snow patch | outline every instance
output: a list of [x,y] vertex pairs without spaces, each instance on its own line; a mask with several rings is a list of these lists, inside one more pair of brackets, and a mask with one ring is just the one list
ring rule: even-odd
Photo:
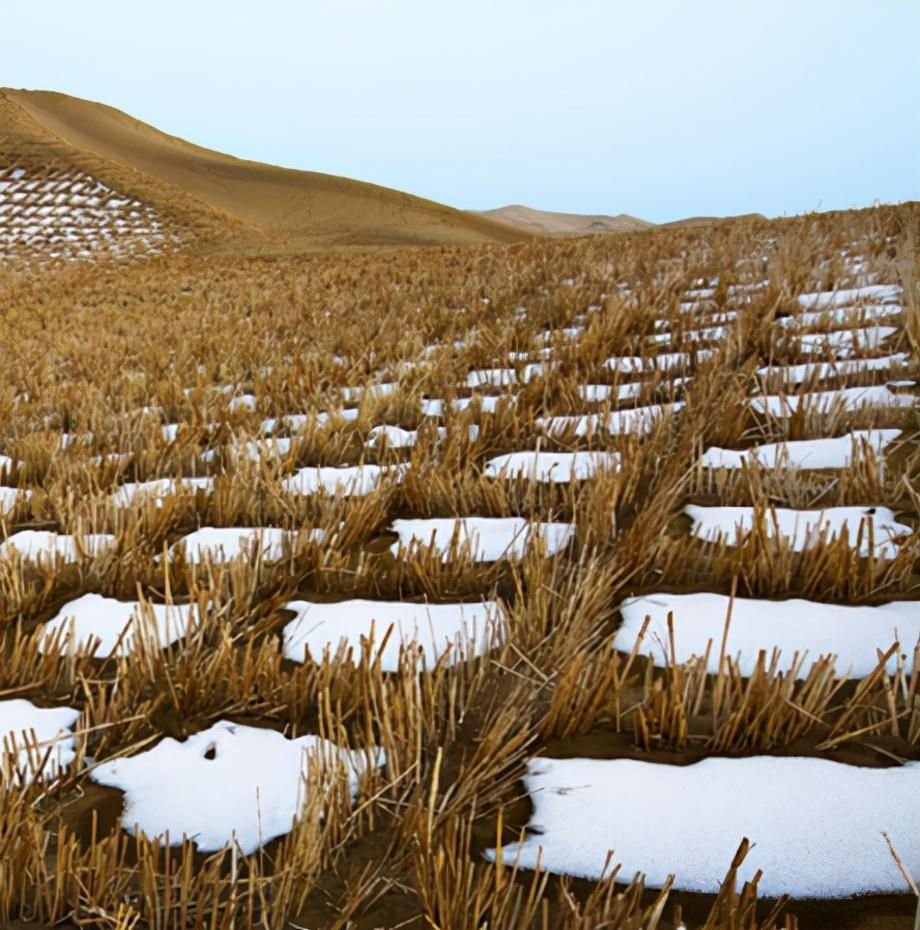
[[701,467],[710,468],[735,469],[756,464],[767,468],[808,469],[845,468],[854,461],[865,458],[869,449],[879,458],[884,448],[902,433],[897,429],[854,431],[839,437],[793,441],[766,444],[739,451],[717,447],[711,447],[705,451],[700,461]]
[[[759,650],[766,650],[768,664],[774,648],[781,651],[778,667],[786,671],[794,666],[796,653],[814,658],[835,654],[837,673],[861,679],[871,673],[878,663],[877,650],[886,651],[895,641],[903,645],[902,653],[911,650],[920,637],[920,601],[902,601],[876,606],[826,604],[802,599],[774,600],[735,598],[713,593],[680,594],[657,593],[625,600],[620,607],[623,622],[614,639],[614,647],[630,653],[647,615],[652,620],[640,651],[661,666],[667,666],[669,657],[679,663],[708,654],[707,667],[710,673],[717,674],[726,618],[731,610],[730,623],[725,641],[725,654],[737,660],[742,675],[751,675],[756,668]],[[797,673],[800,678],[807,676],[810,664],[803,661]],[[673,657],[667,614],[673,613]],[[897,654],[888,661],[888,672],[896,671]]]
[[186,635],[189,627],[194,623],[197,612],[195,606],[147,604],[148,615],[138,601],[124,601],[89,593],[67,603],[43,627],[45,635],[39,645],[39,651],[45,652],[54,640],[62,644],[66,653],[84,653],[91,639],[99,640],[92,654],[97,657],[107,657],[115,651],[121,655],[130,653],[136,638],[135,630],[140,623],[145,630],[149,629],[157,643],[164,647]]
[[532,523],[520,517],[487,518],[483,517],[460,518],[396,519],[391,526],[400,539],[392,545],[390,551],[397,556],[414,544],[423,549],[430,546],[440,553],[444,562],[451,561],[454,553],[468,552],[474,561],[489,562],[504,558],[519,559],[523,557],[528,547],[538,539],[543,541],[547,555],[551,555],[563,548],[573,536],[574,528],[571,524],[556,522]]
[[[771,508],[766,514],[764,525],[767,537],[785,537],[794,551],[801,552],[816,545],[822,540],[828,542],[839,537],[845,537],[851,548],[857,549],[860,555],[867,556],[871,553],[878,558],[894,558],[898,551],[900,539],[913,533],[911,527],[897,522],[893,511],[885,507],[863,507],[845,506],[828,508],[824,510],[799,510],[784,508]],[[706,507],[686,504],[684,510],[693,520],[691,535],[710,541],[722,540],[729,545],[740,545],[754,527],[755,511],[753,507],[739,506]]]
[[400,463],[396,465],[386,467],[374,464],[333,467],[329,466],[309,467],[302,468],[282,481],[282,488],[286,493],[305,495],[321,493],[332,495],[361,496],[369,494],[390,478],[399,482],[408,468],[408,464]]
[[71,707],[41,708],[24,699],[0,700],[0,739],[3,745],[2,762],[2,779],[4,783],[18,785],[54,778],[66,768],[75,756],[73,733],[69,732],[79,718],[80,711]]
[[[265,561],[277,561],[283,558],[286,546],[293,546],[299,537],[297,532],[274,527],[203,527],[185,536],[173,546],[172,552],[181,551],[187,564],[200,564],[207,561],[218,563],[231,561],[243,555],[249,556],[259,551]],[[325,537],[324,530],[316,528],[309,531],[308,537],[311,541],[322,542]]]
[[310,762],[324,766],[341,764],[347,772],[352,795],[356,793],[358,779],[370,768],[386,764],[382,749],[369,753],[346,751],[330,741],[310,735],[291,740],[272,730],[221,721],[181,742],[167,737],[147,752],[101,764],[91,773],[95,783],[124,790],[126,797],[121,822],[126,831],[160,837],[168,833],[169,845],[178,845],[184,837],[195,842],[201,852],[211,852],[235,841],[246,855],[273,839],[288,833],[301,814],[305,799],[306,775]]
[[302,663],[307,647],[314,660],[320,659],[327,648],[333,652],[342,641],[358,656],[364,639],[373,640],[375,655],[391,627],[392,631],[380,656],[381,668],[385,673],[398,671],[400,648],[413,643],[421,650],[426,667],[430,670],[446,653],[453,652],[453,661],[484,655],[505,627],[501,607],[495,602],[439,604],[375,601],[356,599],[335,603],[317,603],[301,600],[287,602],[283,608],[297,612],[297,617],[285,626],[283,633],[284,657]]
[[618,470],[621,463],[621,456],[615,452],[580,451],[570,453],[529,451],[505,454],[489,460],[483,468],[484,477],[511,479],[524,478],[535,481],[561,483],[585,480],[599,472]]
[[8,537],[0,546],[0,559],[10,558],[15,551],[23,559],[34,561],[45,561],[52,562],[59,558],[68,563],[76,562],[85,557],[96,557],[115,545],[116,539],[113,534],[86,534],[79,536],[68,534],[61,534],[51,531],[23,530]]
[[631,760],[532,759],[523,780],[535,806],[531,825],[541,831],[503,849],[504,860],[532,869],[539,864],[550,872],[596,880],[600,878],[610,849],[624,876],[644,872],[649,887],[661,887],[672,872],[678,889],[712,894],[718,891],[742,837],[754,843],[739,871],[739,884],[751,880],[756,870],[764,870],[758,889],[764,897],[830,898],[877,892],[903,893],[906,886],[881,833],[887,831],[910,873],[920,874],[920,762],[885,769],[857,767],[815,758],[761,756],[748,758],[711,758],[686,766]]

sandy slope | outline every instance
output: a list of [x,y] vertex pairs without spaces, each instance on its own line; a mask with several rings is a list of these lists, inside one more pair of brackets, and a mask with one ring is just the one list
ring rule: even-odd
[[725,220],[742,219],[757,219],[766,220],[765,216],[758,213],[751,213],[732,216],[721,217],[713,216],[697,216],[666,222],[658,225],[664,228],[689,228],[708,225],[721,222]]
[[479,211],[477,215],[506,223],[534,234],[569,234],[582,235],[592,233],[631,232],[653,227],[654,224],[626,214],[610,215],[588,215],[540,210],[521,205],[509,205],[503,207],[485,211]]
[[217,217],[227,218],[230,226],[271,233],[317,245],[514,242],[525,237],[519,229],[401,192],[345,178],[266,165],[208,150],[164,133],[112,107],[52,92],[2,89],[0,96],[18,131],[13,141],[5,132],[0,151],[7,159],[13,152],[3,150],[18,143],[33,151],[52,140],[59,158],[70,147],[76,160],[89,159],[103,176],[129,176],[135,194],[159,206],[165,197],[169,207],[206,216],[209,224]]

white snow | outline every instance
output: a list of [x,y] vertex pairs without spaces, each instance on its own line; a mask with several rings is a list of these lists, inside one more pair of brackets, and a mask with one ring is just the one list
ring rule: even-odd
[[736,468],[757,463],[767,468],[794,468],[817,469],[846,467],[855,459],[863,458],[865,450],[870,449],[877,457],[881,455],[883,448],[898,437],[902,431],[896,429],[857,430],[838,437],[794,441],[766,444],[743,450],[734,450],[717,447],[707,448],[700,461],[701,466],[708,468]]
[[382,672],[398,671],[400,648],[414,642],[421,649],[426,668],[431,669],[448,651],[453,651],[452,660],[457,661],[483,655],[501,634],[504,625],[502,610],[496,602],[435,604],[377,601],[355,599],[336,603],[317,603],[301,600],[287,602],[283,608],[297,612],[297,617],[286,625],[283,632],[284,657],[299,662],[304,661],[307,646],[314,661],[321,659],[326,647],[333,653],[342,641],[359,656],[363,639],[373,639],[375,656],[390,627],[392,631],[380,656]]
[[244,394],[233,398],[228,405],[229,412],[234,412],[242,410],[251,411],[255,411],[257,407],[257,398],[252,394]]
[[444,402],[442,399],[432,398],[433,399],[423,398],[421,402],[421,415],[427,417],[438,418],[443,415],[444,407]]
[[464,398],[458,398],[452,401],[452,406],[455,411],[460,412],[478,404],[483,413],[495,413],[500,405],[515,403],[517,399],[515,395],[511,394],[503,395],[476,395]]
[[806,328],[858,322],[865,322],[893,317],[904,311],[900,304],[869,304],[856,306],[846,306],[800,313],[796,315],[776,318],[775,324],[782,328]]
[[910,358],[909,353],[903,352],[875,358],[853,359],[841,359],[833,361],[813,362],[782,366],[764,366],[757,369],[756,373],[762,377],[778,376],[788,383],[799,384],[812,379],[821,380],[879,370],[886,370],[898,366],[905,366],[909,364]]
[[739,883],[751,880],[756,870],[763,870],[758,892],[766,898],[788,893],[797,898],[841,897],[872,892],[905,893],[906,884],[890,854],[882,832],[887,832],[910,872],[920,874],[920,762],[889,768],[864,768],[814,758],[761,756],[748,758],[709,758],[691,765],[671,765],[632,760],[532,759],[523,780],[534,804],[531,826],[541,831],[503,849],[504,860],[532,869],[538,864],[551,872],[596,880],[601,877],[609,850],[614,850],[613,862],[622,863],[622,875],[645,874],[648,887],[661,887],[670,873],[676,873],[676,889],[717,893],[742,837],[754,843],[739,871]]
[[[374,426],[370,431],[364,446],[371,447],[381,444],[384,440],[390,448],[412,448],[419,442],[419,430],[410,430],[390,425]],[[433,433],[429,430],[423,431],[423,435],[428,435],[441,441],[448,437],[448,429],[444,427],[437,427]],[[467,429],[470,442],[475,442],[479,434],[479,426],[475,424],[470,424]]]
[[282,489],[288,493],[306,495],[321,493],[333,495],[337,493],[353,496],[361,496],[369,494],[387,479],[400,480],[409,466],[404,463],[386,467],[374,464],[335,467],[327,466],[301,468],[282,482]]
[[517,383],[517,376],[514,368],[496,368],[470,371],[467,375],[465,383],[468,388],[487,387],[504,387],[511,386]]
[[468,550],[471,558],[476,561],[489,562],[505,558],[518,559],[523,557],[529,545],[539,538],[545,543],[546,554],[551,555],[564,547],[572,537],[574,528],[571,524],[558,522],[532,523],[520,517],[487,518],[483,517],[399,519],[393,521],[392,528],[399,536],[399,540],[391,546],[391,552],[398,557],[401,548],[408,549],[413,542],[422,548],[433,546],[441,555],[444,562],[450,561],[454,552],[461,553]]
[[825,292],[815,292],[799,295],[797,299],[799,304],[804,307],[813,308],[850,305],[859,302],[891,303],[899,300],[903,292],[901,286],[890,284],[872,285],[856,288]]
[[[242,555],[260,551],[265,561],[277,561],[283,557],[286,545],[293,546],[299,537],[296,532],[275,527],[203,527],[185,536],[173,546],[173,551],[183,551],[186,563],[199,564],[207,561],[218,562],[230,561]],[[322,541],[325,535],[322,529],[312,529],[307,537],[316,542]]]
[[96,557],[109,548],[115,545],[116,539],[112,534],[85,534],[81,536],[38,530],[22,530],[8,537],[0,546],[0,559],[9,558],[14,550],[21,558],[36,561],[52,560],[59,558],[66,562],[77,562],[81,557]]
[[588,403],[602,403],[608,400],[612,394],[616,401],[635,399],[639,397],[643,389],[648,386],[648,382],[627,382],[616,386],[605,384],[590,384],[578,386],[579,396]]
[[695,353],[683,352],[676,352],[659,354],[655,356],[624,356],[608,358],[604,364],[607,369],[622,373],[650,372],[657,371],[665,372],[680,368],[686,367],[695,356],[697,362],[703,362],[715,355],[716,349],[699,349]]
[[74,758],[74,737],[70,731],[79,718],[80,711],[71,707],[41,708],[24,699],[0,700],[0,738],[2,742],[2,782],[19,785],[56,777]]
[[801,353],[812,354],[833,351],[837,356],[851,357],[855,352],[878,349],[884,341],[896,333],[897,328],[889,326],[873,326],[855,329],[839,330],[822,333],[809,333],[798,336],[797,341]]
[[[715,294],[715,287],[706,287],[702,288],[689,289],[684,292],[685,296],[698,299],[705,299],[712,298]],[[701,282],[704,279],[700,279]]]
[[[884,507],[863,507],[845,506],[828,508],[824,510],[797,510],[786,508],[771,508],[766,515],[765,524],[766,534],[771,537],[780,536],[788,540],[793,551],[801,551],[814,546],[823,538],[826,542],[845,535],[851,548],[858,548],[859,555],[868,556],[872,551],[877,558],[892,558],[897,554],[900,538],[912,533],[911,527],[897,522],[893,511]],[[754,526],[754,508],[742,506],[712,506],[685,505],[684,511],[693,519],[691,535],[708,540],[722,539],[729,545],[739,545]],[[870,527],[873,546],[870,547]]]
[[271,417],[263,420],[260,427],[262,433],[268,435],[273,434],[280,425],[295,433],[300,432],[311,420],[319,426],[325,425],[331,419],[327,413],[319,413],[314,415],[302,414],[286,414],[279,417]]
[[343,400],[347,403],[359,402],[365,398],[370,398],[379,399],[390,395],[394,393],[398,387],[398,383],[392,382],[386,382],[353,387],[342,387],[341,392]]
[[100,764],[92,773],[93,781],[125,791],[125,807],[120,822],[129,833],[141,831],[151,837],[169,834],[169,844],[178,845],[184,837],[194,841],[201,852],[215,851],[234,841],[246,855],[273,839],[289,832],[304,806],[308,759],[325,766],[339,763],[345,767],[353,794],[369,763],[376,767],[386,763],[382,749],[369,754],[344,750],[329,741],[310,735],[291,740],[272,730],[221,721],[181,742],[165,737],[150,751]]
[[127,483],[120,486],[113,494],[111,499],[116,506],[122,508],[131,506],[140,501],[155,500],[158,506],[162,506],[165,498],[175,495],[202,493],[209,494],[213,492],[214,479],[210,477],[198,477],[196,478],[162,478],[139,483]]
[[[658,593],[626,600],[620,606],[623,622],[614,639],[614,647],[627,653],[632,650],[646,616],[652,618],[640,651],[661,666],[667,666],[669,657],[680,664],[708,653],[708,672],[717,674],[726,618],[731,604],[731,619],[725,642],[725,655],[737,659],[742,675],[753,674],[760,650],[766,650],[768,664],[774,649],[781,650],[779,667],[785,671],[793,666],[796,653],[813,661],[822,656],[835,655],[837,673],[861,679],[871,673],[878,663],[877,650],[886,651],[895,641],[901,644],[901,654],[910,653],[920,637],[920,601],[901,601],[875,606],[856,606],[822,603],[800,599],[764,600],[736,597],[733,602],[728,596],[710,593],[680,594]],[[673,612],[674,656],[670,656],[671,650],[667,618]],[[807,676],[811,662],[802,662],[797,677]],[[897,655],[888,662],[889,672],[896,671]]]
[[483,468],[483,476],[491,478],[524,478],[536,481],[562,483],[585,480],[599,472],[620,469],[621,456],[615,452],[576,451],[571,453],[526,451],[506,454],[490,459]]
[[[374,426],[369,432],[364,446],[373,447],[384,442],[391,448],[411,448],[417,444],[419,437],[419,430],[412,430],[390,425]],[[438,439],[446,435],[446,429],[440,426],[437,430]]]
[[558,363],[551,361],[549,362],[534,362],[526,364],[522,370],[521,379],[522,383],[529,383],[534,380],[545,377],[547,373],[554,370],[558,370]]
[[789,416],[803,405],[814,413],[829,414],[839,405],[843,410],[851,411],[866,407],[871,408],[902,407],[907,408],[915,406],[918,400],[917,396],[907,393],[892,392],[886,385],[872,385],[817,392],[811,392],[798,395],[764,395],[752,397],[750,404],[758,413],[769,413],[776,416]]
[[254,462],[274,460],[280,460],[290,454],[293,440],[289,437],[269,437],[263,439],[248,441],[239,446],[235,443],[231,444],[231,452],[235,455],[240,455]]
[[719,341],[725,339],[730,330],[724,326],[712,326],[695,329],[673,332],[659,332],[648,337],[648,341],[654,344],[667,344],[673,340],[678,343],[685,342]]
[[140,602],[119,600],[91,593],[68,602],[43,627],[45,635],[39,645],[39,650],[45,652],[53,637],[58,636],[61,644],[66,645],[65,652],[85,652],[90,640],[96,637],[99,641],[92,655],[98,657],[109,656],[118,645],[118,654],[130,653],[135,637],[134,629],[139,621],[144,625],[146,617],[152,618],[152,624],[146,624],[157,643],[166,646],[185,635],[190,624],[194,623],[198,610],[187,605],[170,605],[148,604],[149,614],[143,612]]
[[517,399],[516,395],[508,392],[500,394],[482,394],[476,393],[471,396],[455,398],[449,401],[435,398],[422,398],[420,406],[422,415],[428,417],[441,417],[448,408],[456,412],[463,412],[478,404],[484,413],[494,413],[501,405],[515,403]]
[[647,433],[652,431],[660,419],[667,415],[679,412],[685,406],[682,401],[669,404],[656,404],[603,414],[591,414],[576,416],[558,416],[537,418],[535,424],[538,429],[552,435],[564,434],[573,428],[576,436],[586,436],[601,432],[607,432],[612,434]]
[[32,491],[28,489],[13,488],[7,487],[0,487],[0,515],[7,515],[13,512],[20,503],[29,499],[32,497]]

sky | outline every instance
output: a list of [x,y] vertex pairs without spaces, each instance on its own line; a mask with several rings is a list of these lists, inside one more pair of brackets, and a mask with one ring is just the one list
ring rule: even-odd
[[148,4],[109,0],[28,0],[5,12],[0,29],[0,85],[60,91],[110,104],[173,135],[245,158],[371,181],[463,208],[484,209],[514,203],[567,212],[633,214],[655,222],[689,216],[760,212],[771,216],[920,199],[920,2],[916,0],[553,0],[322,0],[160,0]]

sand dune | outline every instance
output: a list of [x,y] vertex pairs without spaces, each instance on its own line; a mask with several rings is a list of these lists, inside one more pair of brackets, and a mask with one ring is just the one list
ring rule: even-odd
[[688,228],[704,226],[729,220],[756,219],[764,220],[767,218],[763,214],[755,213],[749,213],[738,215],[721,217],[715,216],[697,216],[666,222],[658,225],[662,228]]
[[593,233],[614,233],[639,231],[654,226],[654,224],[626,214],[610,215],[588,215],[540,210],[521,205],[510,205],[486,211],[479,211],[477,215],[502,222],[533,234],[574,235],[583,235]]
[[212,151],[164,133],[112,107],[53,92],[4,89],[0,91],[0,119],[3,129],[0,155],[6,162],[23,156],[33,162],[45,152],[53,153],[56,162],[70,161],[103,182],[173,216],[183,215],[185,222],[215,232],[222,224],[233,231],[275,234],[314,245],[362,245],[513,242],[527,237],[514,227],[401,192],[340,177],[261,164]]
[[[515,204],[487,211],[463,211],[398,191],[346,178],[248,161],[202,147],[167,134],[112,107],[55,92],[0,89],[0,193],[8,202],[0,219],[0,243],[6,252],[17,249],[34,256],[141,255],[197,243],[200,247],[221,248],[225,245],[272,252],[342,246],[511,243],[535,236],[633,232],[656,225],[628,215],[590,215],[545,211]],[[719,221],[708,217],[694,217],[664,226],[696,226]],[[67,185],[68,208],[61,207],[61,185]],[[86,190],[93,190],[93,209],[84,206]]]

